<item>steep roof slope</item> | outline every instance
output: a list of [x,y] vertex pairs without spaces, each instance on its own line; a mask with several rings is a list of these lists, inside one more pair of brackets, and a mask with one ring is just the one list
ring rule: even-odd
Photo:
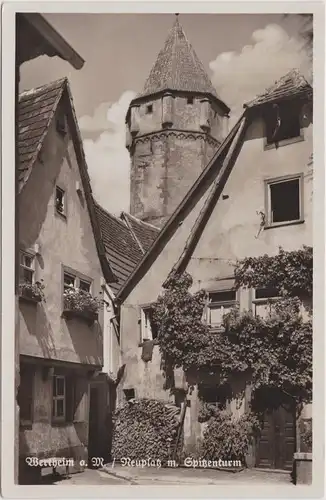
[[82,182],[83,189],[86,201],[99,258],[104,276],[107,282],[115,281],[116,279],[106,258],[105,249],[101,237],[100,229],[96,214],[88,170],[79,129],[68,80],[64,78],[49,84],[24,92],[19,96],[18,113],[18,140],[17,149],[18,155],[16,166],[18,173],[19,193],[24,188],[36,163],[38,157],[59,104],[62,102],[65,110]]
[[19,158],[18,167],[18,172],[19,192],[28,179],[34,164],[41,149],[59,102],[61,99],[66,83],[65,78],[46,85],[21,93],[19,97],[18,114],[18,154]]

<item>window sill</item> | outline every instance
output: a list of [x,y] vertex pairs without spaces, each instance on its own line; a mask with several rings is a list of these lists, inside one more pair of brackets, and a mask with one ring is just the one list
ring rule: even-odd
[[67,309],[65,309],[62,314],[63,317],[67,320],[74,318],[80,319],[84,321],[90,326],[96,321],[98,320],[98,313],[91,312],[87,311],[78,311]]
[[149,341],[153,341],[154,345],[158,345],[158,340],[156,339],[144,339],[138,343],[138,347],[143,347],[144,344]]
[[42,299],[41,297],[30,297],[26,295],[20,294],[19,297],[19,301],[20,301],[37,305],[39,303],[43,300]]
[[282,140],[281,141],[269,144],[265,143],[264,145],[264,149],[265,151],[273,149],[277,149],[280,147],[288,145],[295,143],[304,141],[304,137],[305,136],[301,135],[300,136]]
[[66,214],[62,213],[57,210],[55,210],[55,215],[65,221],[67,221],[67,217]]
[[287,226],[302,224],[306,221],[304,219],[300,219],[300,220],[284,222],[271,224],[264,226],[264,230],[276,228]]
[[210,329],[210,332],[214,334],[223,333],[225,333],[225,328],[220,326],[221,327],[208,325]]
[[20,421],[19,428],[20,426],[20,430],[28,430],[32,429],[33,422],[28,420],[22,420],[24,421]]

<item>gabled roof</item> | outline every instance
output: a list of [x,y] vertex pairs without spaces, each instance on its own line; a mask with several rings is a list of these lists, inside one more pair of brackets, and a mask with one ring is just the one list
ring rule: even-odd
[[244,107],[252,107],[284,99],[291,97],[310,94],[312,96],[312,88],[311,86],[304,77],[297,69],[293,69],[277,81],[262,94],[244,105]]
[[141,260],[145,252],[151,245],[153,241],[159,233],[158,229],[124,212],[121,214],[121,218],[116,217],[108,212],[97,203],[95,203],[96,211],[100,226],[102,240],[105,247],[107,258],[110,264],[112,270],[118,281],[109,286],[116,294],[126,281],[134,269]]
[[187,92],[208,94],[220,101],[227,113],[230,109],[220,100],[212,83],[195,51],[189,42],[181,25],[177,16],[165,42],[163,49],[159,53],[156,62],[155,62],[145,83],[143,91],[137,97],[137,99],[143,97],[158,93],[164,90],[181,91]]
[[100,227],[97,219],[89,176],[82,141],[74,108],[68,80],[64,78],[55,82],[22,93],[19,98],[18,111],[18,125],[19,131],[17,149],[18,157],[16,163],[19,180],[19,191],[21,192],[29,179],[45,140],[47,133],[60,103],[64,107],[80,173],[85,198],[89,214],[99,258],[106,281],[110,283],[116,279],[106,258],[105,249],[101,237]]

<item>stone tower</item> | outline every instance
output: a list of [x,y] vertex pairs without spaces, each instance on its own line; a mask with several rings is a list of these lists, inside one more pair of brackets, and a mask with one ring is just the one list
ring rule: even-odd
[[163,48],[159,53],[156,61],[151,70],[142,92],[131,102],[126,116],[127,132],[127,145],[131,158],[131,199],[130,210],[131,214],[158,227],[162,226],[171,215],[198,177],[228,132],[228,114],[230,110],[219,98],[203,66],[186,37],[177,15]]

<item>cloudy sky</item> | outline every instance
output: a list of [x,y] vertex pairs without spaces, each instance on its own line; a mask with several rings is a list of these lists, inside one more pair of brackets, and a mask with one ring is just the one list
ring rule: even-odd
[[[174,14],[45,14],[47,19],[87,62],[79,72],[60,59],[43,56],[22,66],[21,73],[21,91],[67,76],[70,82],[82,136],[95,198],[108,210],[116,214],[129,208],[129,155],[125,147],[125,115],[130,101],[142,88],[159,51],[163,46],[169,30],[174,22]],[[303,47],[303,41],[300,35],[302,22],[298,15],[287,16],[272,14],[180,14],[179,19],[187,36],[205,67],[220,96],[231,109],[231,123],[241,113],[242,105],[266,88],[292,68],[297,67],[308,77],[310,70],[309,59]]]

